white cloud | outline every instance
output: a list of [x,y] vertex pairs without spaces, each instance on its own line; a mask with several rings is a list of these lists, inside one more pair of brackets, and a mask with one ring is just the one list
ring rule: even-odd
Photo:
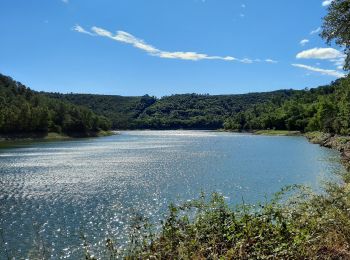
[[320,33],[321,31],[321,27],[320,27],[316,28],[316,29],[311,31],[310,33],[311,35]]
[[309,40],[308,39],[304,39],[300,41],[300,45],[305,46],[308,42],[309,44]]
[[63,2],[67,4],[68,2],[69,4],[69,0],[60,0]]
[[110,32],[104,29],[97,27],[92,27],[91,31],[92,30],[96,35],[109,38],[113,40],[125,43],[130,44],[134,47],[142,50],[148,53],[153,56],[156,56],[162,58],[172,59],[195,60],[193,61],[200,60],[209,59],[214,60],[212,59],[223,60],[235,60],[235,58],[229,56],[225,57],[217,56],[211,56],[204,54],[193,52],[173,52],[163,51],[159,49],[154,47],[151,45],[146,43],[142,40],[137,38],[131,34],[123,31],[119,31],[114,35]]
[[332,59],[343,58],[344,56],[344,54],[337,50],[333,48],[315,48],[307,50],[301,52],[296,55],[296,58],[301,59],[324,59],[322,60]]
[[345,63],[345,57],[347,56],[340,51],[333,48],[314,48],[312,49],[306,50],[301,52],[296,55],[296,58],[301,59],[312,59],[327,60],[333,63],[335,67],[339,70],[343,68]]
[[345,57],[341,57],[343,58],[329,60],[334,63],[334,64],[337,68],[338,69],[340,70],[344,68],[345,62]]
[[80,25],[76,25],[71,29],[74,31],[81,33],[87,34],[91,36],[96,36],[92,33],[87,31],[82,27]]
[[265,59],[265,62],[270,63],[278,63],[278,61],[271,59]]
[[292,66],[304,69],[315,72],[330,76],[337,77],[337,78],[344,77],[345,75],[344,73],[334,70],[320,69],[322,68],[314,67],[302,64],[292,64]]
[[332,0],[325,0],[322,2],[322,6],[328,6],[334,1]]
[[253,63],[253,60],[252,60],[248,58],[243,58],[245,59],[238,60],[243,63],[249,64]]
[[[118,31],[114,34],[104,29],[95,26],[91,28],[92,33],[88,31],[79,25],[77,25],[72,29],[77,32],[87,34],[91,36],[99,36],[104,37],[120,42],[132,45],[134,47],[142,50],[153,56],[169,59],[176,59],[197,61],[198,60],[216,60],[233,61],[237,61],[243,63],[253,63],[253,60],[246,58],[242,59],[238,59],[234,57],[230,56],[211,56],[207,54],[200,53],[194,52],[189,52],[177,51],[173,52],[161,50],[147,43],[143,40],[138,38],[127,32],[123,31]],[[274,63],[277,62],[271,59],[266,59],[265,62],[270,63]]]
[[228,61],[237,60],[233,57],[229,56],[225,57],[217,56],[209,56],[206,54],[202,54],[194,52],[176,52],[158,51],[160,52],[152,53],[151,54],[151,55],[156,56],[163,58],[171,59],[194,60],[192,61],[200,60],[208,59],[209,60],[216,60],[214,59],[220,60],[224,60]]
[[113,34],[110,32],[101,28],[97,27],[93,26],[95,27],[92,27],[91,29],[95,34],[99,36],[111,38],[113,39]]

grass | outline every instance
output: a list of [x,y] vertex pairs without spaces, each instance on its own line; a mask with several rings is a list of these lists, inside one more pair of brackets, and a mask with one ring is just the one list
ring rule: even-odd
[[305,135],[309,140],[312,143],[321,144],[325,142],[331,135],[323,132],[315,131],[313,132],[309,132],[305,133]]
[[0,148],[4,148],[14,146],[12,145],[17,145],[30,143],[34,141],[53,141],[68,140],[72,138],[66,135],[58,133],[51,132],[49,133],[33,133],[17,135],[9,135],[1,136],[0,134]]
[[279,130],[278,130],[258,130],[254,132],[254,134],[261,135],[279,136],[293,136],[302,134],[298,131]]
[[42,139],[47,140],[62,140],[69,139],[72,137],[66,136],[68,135],[52,132],[49,133]]
[[1,136],[0,134],[0,144],[1,144],[5,145],[14,141],[29,141],[40,140],[47,141],[62,140],[66,140],[74,138],[91,137],[100,137],[113,135],[118,134],[117,132],[113,131],[107,131],[101,130],[97,132],[79,133],[72,133],[71,135],[67,135],[62,133],[53,132],[45,133],[34,133],[7,135]]

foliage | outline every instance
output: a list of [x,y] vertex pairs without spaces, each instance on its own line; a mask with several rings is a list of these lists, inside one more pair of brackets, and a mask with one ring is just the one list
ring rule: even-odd
[[138,118],[139,125],[143,128],[172,129],[176,128],[195,129],[217,129],[222,128],[225,119],[237,113],[246,109],[252,105],[266,102],[273,97],[287,98],[297,91],[283,90],[281,91],[263,93],[252,93],[240,95],[205,95],[191,94],[175,95],[164,97],[157,102],[152,106],[148,107]]
[[142,97],[127,97],[80,94],[70,94],[44,93],[50,97],[88,107],[98,114],[104,115],[113,122],[113,128],[120,129],[217,129],[224,128],[228,130],[248,131],[257,130],[281,130],[306,132],[311,131],[320,131],[345,135],[349,133],[350,123],[350,78],[346,78],[337,80],[329,85],[307,90],[284,90],[262,93],[253,93],[238,95],[209,95],[187,94],[167,96],[159,99],[146,95]]
[[333,133],[346,135],[350,133],[350,78],[347,77],[333,82],[331,85],[309,90],[305,90],[298,93],[286,100],[279,100],[277,103],[275,100],[251,106],[247,109],[236,114],[225,121],[224,126],[227,129],[244,130],[257,130],[270,129],[296,131],[308,132],[309,131],[320,131],[328,133]]
[[[252,259],[350,259],[350,172],[339,174],[340,179],[326,183],[322,192],[314,193],[302,186],[296,185],[285,187],[269,201],[255,205],[250,205],[243,202],[234,207],[228,204],[222,195],[214,192],[209,198],[203,194],[197,199],[178,205],[171,204],[157,232],[154,226],[145,218],[136,214],[130,223],[130,228],[128,244],[121,247],[111,237],[106,239],[105,248],[95,253],[91,243],[81,234],[82,242],[80,252],[84,255],[84,259],[95,260],[99,258],[94,255],[105,256],[101,259]],[[38,233],[28,259],[49,259],[49,246]],[[8,259],[12,259],[11,254],[7,249],[0,230],[0,245]]]
[[348,172],[342,176],[344,182],[331,182],[326,184],[324,191],[320,194],[315,194],[304,187],[296,185],[284,188],[270,201],[256,206],[243,203],[233,208],[228,205],[222,195],[215,193],[208,199],[202,194],[199,199],[187,202],[181,205],[170,205],[167,215],[162,222],[160,232],[153,234],[149,224],[144,218],[136,217],[128,249],[120,252],[111,239],[107,240],[106,247],[111,260],[120,258],[131,259],[350,259],[350,176]]
[[81,106],[74,105],[70,103],[53,99],[33,91],[26,87],[20,83],[13,80],[9,77],[0,74],[0,134],[6,134],[29,133],[40,133],[54,132],[70,134],[79,133],[86,133],[90,131],[107,130],[110,128],[110,121],[106,118],[95,114],[90,110]]
[[67,133],[93,131],[100,129],[106,130],[111,126],[115,129],[217,129],[224,128],[228,130],[248,131],[257,130],[281,130],[306,132],[311,131],[319,131],[347,135],[350,130],[350,78],[348,77],[338,80],[329,85],[307,90],[284,90],[262,93],[252,93],[240,95],[208,95],[188,94],[167,96],[160,99],[146,95],[141,97],[127,97],[102,95],[80,94],[36,93],[7,77],[1,75],[0,90],[0,133],[44,132],[51,131]]
[[350,36],[349,32],[350,26],[350,0],[333,0],[329,8],[328,13],[324,18],[323,29],[321,35],[329,44],[334,40],[337,45],[345,47],[345,51],[346,57],[344,69],[349,71],[350,67]]
[[156,100],[155,98],[150,96],[146,95],[142,97],[126,97],[114,95],[104,95],[82,94],[74,94],[46,93],[42,93],[49,97],[61,100],[70,102],[80,106],[85,106],[93,111],[97,114],[102,115],[108,118],[112,123],[112,128],[117,129],[131,129],[136,127],[134,118],[138,117],[139,114],[142,113],[145,108],[153,104]]
[[187,94],[166,96],[159,99],[147,95],[140,97],[127,97],[102,95],[72,94],[44,93],[50,97],[71,102],[78,105],[83,105],[91,109],[96,113],[108,117],[113,123],[113,128],[118,129],[177,129],[181,128],[188,129],[215,129],[222,128],[226,119],[239,112],[245,110],[255,104],[264,103],[272,99],[281,100],[285,100],[299,92],[292,90],[279,90],[279,91],[260,93],[252,93],[240,95],[214,95],[216,96],[193,94]]

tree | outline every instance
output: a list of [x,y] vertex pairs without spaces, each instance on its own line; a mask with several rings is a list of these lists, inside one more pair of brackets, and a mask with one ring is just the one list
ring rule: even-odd
[[9,77],[0,74],[0,134],[27,133],[44,133],[51,132],[78,133],[85,134],[103,129],[108,130],[111,125],[109,119],[95,114],[89,109],[79,105],[75,105],[65,101],[48,97],[40,93],[31,90],[20,83],[15,81]]
[[323,31],[322,31],[321,35],[327,42],[329,45],[334,40],[336,44],[345,48],[346,59],[345,61],[344,70],[350,70],[350,0],[334,0],[330,6],[328,10],[328,14],[324,18],[324,22],[322,27]]

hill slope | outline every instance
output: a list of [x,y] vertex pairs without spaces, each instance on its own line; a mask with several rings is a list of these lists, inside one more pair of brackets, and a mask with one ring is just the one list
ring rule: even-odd
[[350,134],[350,78],[346,77],[338,80],[327,86],[320,87],[313,89],[301,91],[289,99],[280,100],[280,102],[275,102],[274,100],[249,107],[248,109],[242,111],[227,119],[224,125],[226,129],[236,129],[240,130],[261,129],[296,130],[305,132],[310,131],[318,131],[346,135]]
[[350,126],[350,81],[348,77],[339,79],[329,85],[319,87],[308,90],[280,90],[271,92],[240,94],[242,95],[206,95],[190,94],[172,95],[158,99],[146,95],[142,97],[130,97],[74,94],[46,94],[53,97],[88,107],[97,113],[108,117],[113,123],[113,128],[122,129],[180,129],[215,129],[224,128],[228,130],[252,130],[267,129],[309,131],[319,131],[343,134],[348,134]]
[[43,93],[48,97],[70,102],[80,106],[84,106],[92,110],[96,113],[104,116],[108,118],[112,121],[112,127],[115,129],[121,129],[136,128],[135,120],[141,112],[142,113],[145,108],[153,104],[157,100],[153,97],[146,95],[142,97],[126,97],[115,95],[107,95],[85,94],[71,94],[49,93]]
[[118,129],[176,129],[180,128],[189,129],[215,129],[222,128],[225,120],[240,112],[245,110],[254,105],[267,102],[271,100],[287,100],[301,91],[291,90],[281,90],[279,91],[260,93],[253,93],[238,95],[208,95],[186,94],[167,96],[160,99],[146,95],[141,97],[127,97],[103,95],[46,93],[49,97],[71,102],[78,105],[83,105],[91,109],[95,112],[109,118],[113,123],[113,128]]
[[0,74],[0,134],[40,133],[55,132],[64,133],[69,135],[78,133],[83,134],[98,131],[101,129],[106,130],[110,128],[110,123],[107,118],[97,115],[87,108],[64,101],[53,99],[39,93],[31,90],[25,86],[9,77]]
[[350,134],[350,81],[349,77],[337,80],[329,85],[307,90],[280,90],[271,92],[240,94],[242,95],[212,95],[184,94],[167,96],[159,99],[150,96],[128,97],[108,95],[80,94],[69,94],[34,92],[8,77],[0,75],[0,133],[33,132],[42,132],[55,131],[67,133],[95,131],[99,129],[107,129],[111,126],[115,129],[215,129],[224,128],[228,130],[250,130],[267,129],[309,131],[320,131],[341,134]]

